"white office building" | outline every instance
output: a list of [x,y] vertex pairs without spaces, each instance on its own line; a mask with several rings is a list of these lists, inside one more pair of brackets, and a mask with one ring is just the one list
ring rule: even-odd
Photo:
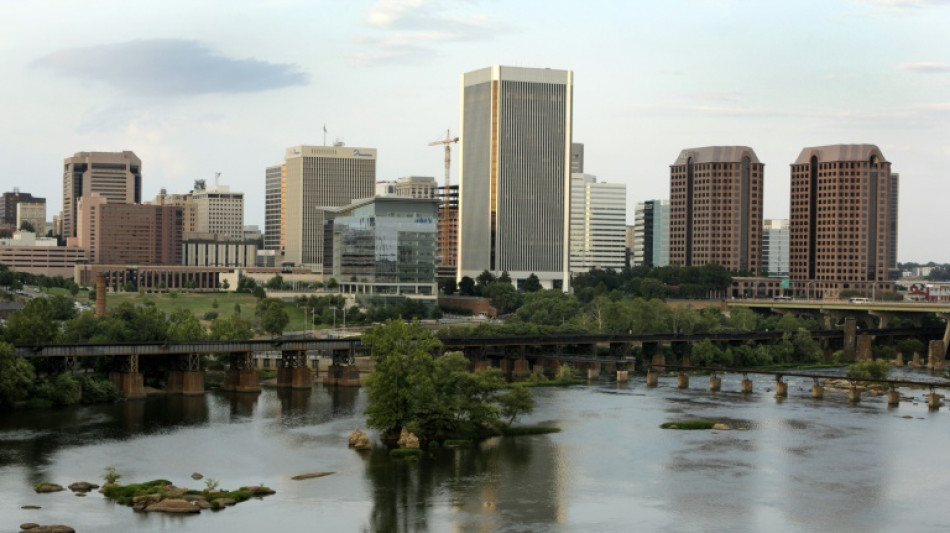
[[461,113],[458,277],[476,277],[486,269],[498,276],[506,270],[515,282],[521,282],[534,273],[545,287],[569,291],[569,222],[571,167],[573,76],[571,71],[562,70],[493,66],[462,75]]
[[790,228],[788,219],[767,219],[763,221],[762,242],[762,261],[763,269],[768,277],[789,277],[790,245]]
[[214,186],[210,188],[198,188],[202,182],[199,181],[192,193],[195,212],[195,234],[212,234],[217,235],[219,239],[244,240],[244,192],[231,192],[228,186]]
[[595,176],[576,172],[572,177],[571,187],[570,236],[570,267],[572,274],[587,272],[593,268],[621,270],[625,265],[625,225],[626,185],[622,184],[598,183]]

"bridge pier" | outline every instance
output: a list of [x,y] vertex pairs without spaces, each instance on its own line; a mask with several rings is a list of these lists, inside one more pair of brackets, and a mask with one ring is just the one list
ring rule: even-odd
[[261,390],[258,375],[254,366],[254,362],[252,352],[233,352],[228,355],[229,361],[229,367],[226,371],[224,380],[221,386],[221,390],[233,392],[246,392],[259,393]]
[[753,381],[744,376],[741,382],[741,393],[748,394],[753,392]]
[[475,372],[487,370],[490,366],[489,361],[484,359],[474,361],[474,368]]
[[139,372],[138,365],[138,355],[119,356],[116,358],[120,369],[109,373],[109,379],[118,390],[128,399],[133,399],[144,398],[146,395],[144,387],[144,376]]
[[360,386],[360,374],[359,369],[355,363],[355,357],[351,349],[333,350],[332,361],[328,368],[327,375],[324,381],[324,385],[341,386]]
[[892,388],[887,391],[887,402],[888,406],[895,407],[899,405],[900,401],[900,395],[898,391]]
[[941,372],[944,370],[946,362],[946,353],[944,344],[944,340],[931,340],[928,347],[928,357],[927,368],[932,372]]
[[277,370],[276,388],[307,389],[312,388],[313,384],[312,369],[307,365],[306,350],[285,350],[281,352],[281,361]]
[[857,324],[854,317],[846,317],[844,321],[843,338],[843,361],[847,362],[851,362],[855,361],[856,350],[857,346]]
[[204,379],[204,375],[200,368],[200,357],[198,353],[190,353],[179,357],[178,365],[179,369],[168,371],[166,391],[169,394],[196,395],[201,395],[205,393]]
[[872,335],[860,334],[857,338],[855,357],[855,361],[869,361],[873,359],[872,342]]
[[646,378],[646,383],[647,387],[658,387],[658,380],[659,374],[651,369],[647,371]]
[[530,364],[528,360],[523,358],[513,360],[513,364],[511,374],[513,380],[524,380],[529,378],[531,374]]
[[680,373],[678,376],[678,388],[684,389],[689,387],[689,376],[685,373]]
[[814,399],[822,399],[824,390],[823,386],[817,383],[817,379],[816,382],[811,389],[811,397]]
[[776,389],[775,398],[786,398],[788,395],[787,387],[788,387],[787,383],[783,381],[782,375],[776,376]]
[[856,403],[860,402],[861,398],[861,392],[856,383],[852,382],[851,386],[850,386],[848,394],[848,398],[851,403]]
[[937,393],[932,391],[928,396],[928,408],[931,410],[938,410],[942,404],[941,398]]
[[619,370],[619,368],[616,372],[616,378],[618,383],[625,383],[629,381],[629,370]]
[[709,386],[710,391],[721,391],[721,378],[714,375],[710,377]]

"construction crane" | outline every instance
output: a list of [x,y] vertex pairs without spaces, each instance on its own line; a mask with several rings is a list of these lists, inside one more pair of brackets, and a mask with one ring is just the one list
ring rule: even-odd
[[444,160],[445,164],[445,170],[444,187],[442,197],[441,215],[442,227],[440,234],[441,263],[447,266],[450,262],[448,256],[451,237],[449,225],[450,196],[451,144],[459,142],[459,138],[451,136],[450,130],[446,130],[446,135],[444,139],[428,143],[429,146],[433,146],[444,145],[445,156]]

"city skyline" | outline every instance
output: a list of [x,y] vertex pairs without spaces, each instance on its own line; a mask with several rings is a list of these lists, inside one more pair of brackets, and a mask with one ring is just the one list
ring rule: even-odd
[[[628,185],[627,224],[632,224],[635,203],[667,196],[669,164],[683,147],[738,144],[752,147],[765,165],[764,218],[789,218],[789,166],[803,147],[845,143],[878,145],[901,175],[899,261],[950,261],[950,249],[931,249],[926,217],[942,210],[938,199],[950,191],[938,171],[950,162],[950,144],[943,133],[950,124],[950,51],[944,31],[950,21],[950,2],[909,0],[815,2],[775,5],[724,0],[635,5],[595,4],[581,10],[573,4],[528,2],[515,5],[473,2],[381,1],[327,5],[303,1],[218,3],[144,2],[133,12],[110,0],[77,4],[49,0],[0,6],[10,28],[0,40],[0,57],[7,81],[1,92],[5,127],[0,134],[0,153],[8,164],[0,178],[4,191],[14,187],[48,199],[47,219],[61,209],[62,160],[79,151],[134,151],[143,161],[143,198],[153,198],[163,186],[170,192],[187,192],[194,179],[211,179],[217,171],[234,190],[246,193],[246,223],[264,226],[264,171],[287,146],[322,144],[326,124],[328,145],[339,137],[349,145],[378,148],[377,180],[412,175],[442,176],[443,150],[427,146],[447,129],[459,134],[459,74],[493,63],[574,70],[574,141],[585,143],[585,170],[605,181]],[[458,183],[458,156],[452,164],[452,183]],[[175,17],[174,28],[151,22]]]

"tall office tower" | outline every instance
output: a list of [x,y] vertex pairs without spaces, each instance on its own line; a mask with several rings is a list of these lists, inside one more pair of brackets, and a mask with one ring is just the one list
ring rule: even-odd
[[891,216],[897,217],[891,206],[892,184],[891,163],[886,160],[877,146],[868,144],[854,145],[835,145],[804,148],[791,168],[790,275],[796,293],[819,297],[836,297],[841,291],[856,290],[871,294],[879,289],[891,289],[888,279],[888,264],[891,246]]
[[182,208],[175,206],[141,205],[121,203],[112,204],[106,197],[95,193],[80,198],[77,207],[77,240],[80,247],[85,249],[89,262],[97,264],[132,265],[180,265],[182,258]]
[[632,266],[642,266],[657,267],[669,265],[670,233],[670,202],[666,200],[651,200],[636,204],[635,217],[635,223],[633,227]]
[[762,239],[762,269],[768,277],[780,277],[784,278],[789,276],[789,260],[790,232],[788,219],[766,219],[763,224]]
[[887,259],[888,275],[889,280],[897,280],[902,276],[898,265],[897,245],[898,219],[899,179],[899,174],[895,173],[890,175],[889,184],[888,225],[888,255]]
[[282,218],[282,188],[284,172],[284,164],[280,164],[267,167],[265,174],[265,215],[264,238],[264,249],[271,250],[279,250],[281,246]]
[[571,173],[573,174],[584,173],[584,143],[572,143],[571,148]]
[[632,266],[635,242],[634,237],[635,225],[625,225],[625,266],[628,267]]
[[474,278],[486,270],[498,275],[506,270],[514,280],[523,280],[534,273],[545,287],[569,290],[569,208],[572,131],[573,76],[572,71],[494,66],[462,74],[459,252],[459,279],[466,276]]
[[572,273],[583,273],[595,268],[620,270],[625,266],[626,185],[622,184],[598,183],[595,176],[581,173],[572,175],[570,199],[570,269]]
[[183,218],[183,234],[184,238],[188,238],[197,231],[196,216],[196,208],[192,192],[181,194],[171,194],[167,193],[166,189],[162,188],[154,200],[152,204],[162,206],[173,206],[182,208]]
[[341,146],[296,146],[287,149],[285,155],[286,177],[286,189],[283,195],[285,212],[284,237],[285,261],[300,265],[309,265],[317,272],[324,272],[324,213],[319,207],[337,207],[349,204],[352,200],[373,197],[376,178],[376,150],[369,148],[357,148]]
[[200,234],[214,234],[224,239],[233,240],[244,240],[244,192],[231,192],[228,186],[222,186],[216,185],[210,188],[200,187],[196,181],[196,188],[192,192],[193,199],[195,206],[195,220],[196,232]]
[[758,273],[760,266],[763,184],[764,166],[751,148],[743,146],[712,146],[683,150],[671,167],[670,236],[670,263],[685,266],[700,266],[711,263],[716,263],[728,269]]
[[451,185],[447,187],[443,186],[438,186],[439,209],[437,263],[437,275],[441,278],[457,278],[459,206],[459,185]]
[[24,193],[15,188],[13,192],[7,192],[3,193],[0,203],[0,224],[14,226],[19,229],[17,221],[17,207],[19,203],[24,202],[39,204],[46,204],[45,198],[34,197],[29,193]]
[[63,189],[63,237],[77,237],[77,203],[80,198],[96,192],[107,198],[111,203],[120,203],[139,204],[142,200],[141,194],[142,188],[141,161],[131,150],[121,152],[78,152],[73,156],[64,160]]
[[34,233],[39,236],[46,236],[46,202],[26,202],[20,201],[16,207],[16,228],[21,228],[25,222],[34,228]]

